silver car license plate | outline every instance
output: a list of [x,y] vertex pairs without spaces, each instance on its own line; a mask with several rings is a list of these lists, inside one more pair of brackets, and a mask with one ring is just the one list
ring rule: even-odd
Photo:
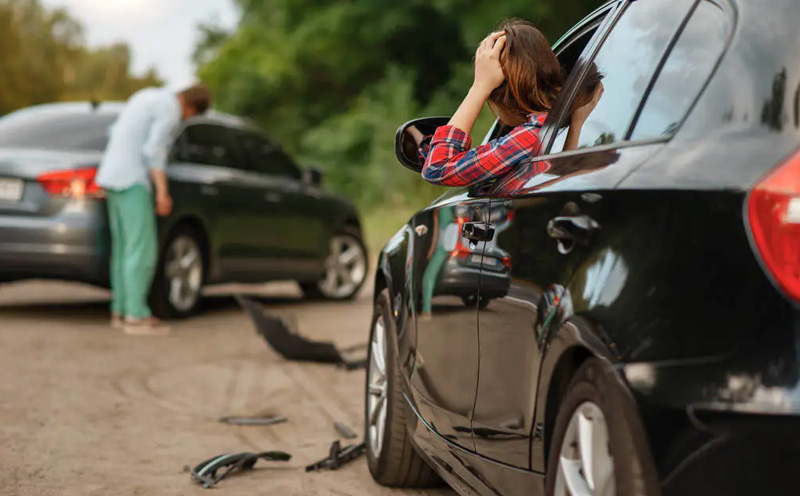
[[19,179],[6,179],[0,178],[0,201],[11,202],[18,202],[22,199],[24,187],[24,182]]

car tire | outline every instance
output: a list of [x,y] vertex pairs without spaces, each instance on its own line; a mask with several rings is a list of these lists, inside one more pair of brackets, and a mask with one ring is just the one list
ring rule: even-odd
[[462,296],[462,301],[466,307],[471,308],[475,308],[477,298],[478,304],[478,308],[483,309],[487,308],[490,303],[492,299],[486,296],[477,297],[473,295],[469,296]]
[[154,315],[165,320],[186,318],[196,313],[201,303],[206,265],[204,259],[205,247],[200,234],[189,225],[180,225],[170,233],[160,255],[150,297],[150,304]]
[[[599,359],[588,359],[576,372],[559,407],[548,460],[546,486],[547,496],[560,496],[583,493],[574,490],[575,486],[584,484],[592,490],[587,494],[626,496],[655,496],[659,494],[658,478],[647,446],[643,427],[630,397],[612,373]],[[591,468],[587,470],[583,462],[588,459],[592,461]]]
[[329,250],[325,264],[325,272],[320,280],[311,282],[299,282],[300,286],[306,298],[339,301],[352,300],[358,293],[365,283],[369,269],[367,251],[362,239],[361,231],[357,228],[350,226],[344,226],[331,237],[328,244]]
[[440,484],[440,478],[418,453],[412,444],[407,430],[405,401],[400,385],[401,381],[396,348],[392,336],[397,334],[390,307],[390,297],[387,290],[383,290],[376,299],[371,331],[365,392],[365,433],[364,437],[367,447],[367,464],[374,480],[384,486],[409,488],[430,487]]

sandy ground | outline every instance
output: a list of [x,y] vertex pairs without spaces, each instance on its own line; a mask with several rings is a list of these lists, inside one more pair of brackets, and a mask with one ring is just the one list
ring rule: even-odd
[[[332,422],[342,421],[362,433],[364,371],[348,372],[328,366],[287,362],[271,351],[227,294],[243,288],[214,288],[202,316],[174,325],[171,337],[130,337],[110,328],[107,323],[107,292],[75,284],[32,282],[0,286],[0,495],[141,495],[204,494],[204,490],[192,483],[184,468],[224,452],[282,450],[294,455],[289,463],[259,462],[254,471],[223,481],[213,493],[223,495],[451,495],[450,490],[400,491],[382,488],[371,480],[363,458],[335,472],[306,473],[303,466],[326,456],[330,443],[338,437]],[[366,342],[371,308],[367,290],[354,304],[304,303],[293,284],[277,284],[244,288],[246,293],[258,296],[269,309],[284,316],[295,316],[302,332],[315,338],[335,340],[341,347]],[[288,416],[288,423],[266,427],[235,427],[218,423],[218,416],[232,414],[251,415],[274,412]]]

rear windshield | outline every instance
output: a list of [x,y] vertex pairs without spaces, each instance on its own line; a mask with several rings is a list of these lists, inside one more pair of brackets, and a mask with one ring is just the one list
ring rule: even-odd
[[58,150],[76,150],[103,151],[106,147],[110,127],[117,117],[116,113],[73,110],[69,111],[55,108],[35,109],[22,110],[0,118],[0,147],[49,149]]

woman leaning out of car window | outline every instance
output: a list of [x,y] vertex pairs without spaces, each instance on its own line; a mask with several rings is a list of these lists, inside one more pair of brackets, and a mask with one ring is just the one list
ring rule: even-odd
[[[478,47],[475,58],[475,75],[473,85],[448,124],[437,129],[425,151],[425,163],[422,173],[424,179],[431,183],[449,186],[467,186],[506,175],[523,165],[530,165],[535,169],[520,177],[527,182],[530,176],[547,170],[546,162],[532,162],[541,151],[539,133],[549,111],[562,87],[564,78],[560,64],[544,35],[530,23],[519,20],[510,20],[502,24],[499,30],[490,34]],[[575,148],[584,122],[599,101],[603,89],[599,74],[589,86],[585,85],[575,101],[582,104],[572,113],[565,150]],[[507,134],[472,150],[469,135],[486,101],[501,123],[514,128]]]

